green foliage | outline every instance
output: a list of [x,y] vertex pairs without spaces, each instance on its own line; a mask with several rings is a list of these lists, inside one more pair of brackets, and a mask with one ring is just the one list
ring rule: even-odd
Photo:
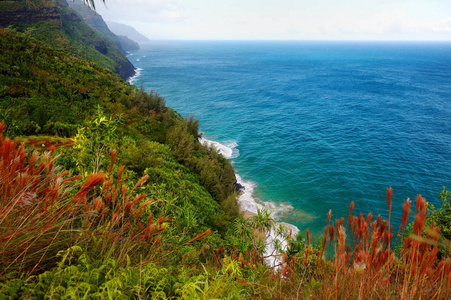
[[0,57],[0,81],[3,87],[1,91],[0,114],[1,120],[7,122],[7,134],[11,136],[38,134],[36,133],[58,134],[62,136],[73,136],[76,132],[76,128],[87,118],[94,113],[99,105],[107,112],[124,109],[123,103],[128,104],[124,101],[135,88],[124,82],[116,75],[89,62],[71,56],[63,52],[39,45],[37,41],[0,28],[0,41],[2,53]]
[[153,113],[159,114],[165,110],[165,100],[158,94],[154,94],[154,92],[146,93],[141,85],[140,89],[134,92],[131,97],[131,100],[134,106],[138,109],[141,114],[146,115]]
[[225,213],[219,218],[217,218],[216,223],[218,227],[225,227],[234,219],[238,217],[239,211],[234,190],[236,180],[234,171],[229,161],[219,154],[214,149],[201,145],[198,140],[198,123],[192,117],[181,121],[177,121],[169,130],[166,137],[166,143],[170,146],[177,160],[186,165],[193,171],[199,175],[201,183],[221,206]]
[[304,236],[300,231],[291,241],[290,246],[287,252],[288,257],[291,258],[296,255],[303,255],[305,252],[306,242]]
[[137,143],[130,143],[127,148],[126,153],[127,158],[126,161],[129,168],[139,174],[143,174],[146,168],[152,168],[150,169],[158,168],[165,164],[166,161],[172,157],[169,147],[159,143],[147,140],[142,140]]
[[115,44],[106,37],[97,31],[93,29],[79,18],[67,5],[66,1],[62,0],[19,0],[15,1],[2,1],[0,4],[0,9],[8,13],[3,15],[2,26],[12,25],[19,32],[29,32],[30,36],[46,43],[57,49],[64,50],[74,56],[83,58],[87,60],[92,61],[101,66],[117,73],[124,79],[128,78],[134,74],[134,68],[125,55]]
[[437,209],[432,205],[429,206],[429,215],[428,217],[430,221],[434,221],[441,229],[441,233],[446,239],[451,239],[451,191],[446,190],[444,186],[443,189],[440,193],[439,196],[442,201],[440,208]]
[[88,176],[88,173],[98,173],[102,167],[107,170],[110,153],[118,143],[117,142],[118,139],[116,133],[117,126],[120,121],[110,117],[106,117],[100,107],[98,107],[96,117],[91,121],[86,122],[85,127],[79,128],[77,133],[74,138],[74,147],[77,151],[77,153],[74,157],[77,167],[82,175]]
[[204,273],[196,276],[192,276],[189,274],[184,276],[180,276],[181,281],[175,284],[177,293],[180,295],[180,299],[244,299],[249,297],[250,295],[246,288],[238,283],[237,279],[242,277],[243,274],[238,261],[226,256],[222,262],[222,267],[213,274],[204,269]]
[[[145,174],[149,176],[149,181],[154,183],[145,190],[151,196],[157,200],[153,208],[155,213],[173,217],[183,232],[190,231],[198,232],[206,229],[205,226],[212,226],[212,220],[219,217],[221,211],[220,207],[214,200],[205,187],[201,185],[197,177],[182,165],[176,162],[168,146],[152,142],[147,142],[145,147],[141,149],[146,151],[146,159],[139,161],[141,167],[145,167]],[[138,164],[135,161],[132,165]]]
[[440,228],[440,237],[438,241],[439,245],[439,250],[442,255],[449,256],[451,252],[451,191],[446,190],[446,187],[443,187],[443,190],[439,194],[439,196],[442,201],[440,208],[435,208],[432,204],[428,204],[428,209],[427,224],[430,225],[433,223]]
[[[0,216],[2,233],[1,240],[0,263],[5,271],[17,273],[1,273],[1,294],[9,297],[106,298],[179,298],[183,295],[189,295],[189,286],[198,285],[185,275],[205,276],[189,267],[184,274],[177,265],[200,266],[205,244],[210,250],[232,246],[223,238],[228,226],[238,215],[234,186],[235,178],[232,164],[213,150],[199,144],[198,121],[191,117],[184,120],[177,112],[164,106],[164,99],[157,94],[150,94],[121,81],[111,73],[93,64],[41,45],[28,34],[17,34],[12,31],[0,29],[2,53],[0,60],[1,91],[0,119],[9,122],[4,133],[9,136],[20,136],[21,140],[37,149],[41,148],[40,140],[59,155],[58,160],[49,153],[41,157],[37,152],[31,156],[23,148],[13,164],[5,163],[1,166],[20,166],[10,169],[10,173],[2,172],[0,181],[11,194],[5,193]],[[23,186],[11,183],[30,167],[28,179],[41,184],[35,185],[22,181]],[[79,177],[65,178],[66,174],[82,173],[86,179],[81,182]],[[164,262],[168,269],[156,268],[150,261]],[[60,168],[54,167],[56,162],[64,164],[68,172],[60,173]],[[113,164],[115,157],[117,162],[125,164],[131,169],[126,170]],[[183,283],[178,295],[174,282]],[[137,190],[147,193],[148,198],[136,194]],[[34,157],[30,166],[26,158]],[[135,185],[141,175],[147,176]],[[34,206],[20,204],[25,200]],[[111,149],[117,150],[110,159]],[[52,268],[60,257],[60,264]]]
[[194,151],[194,146],[196,141],[194,136],[189,132],[187,125],[185,122],[180,121],[170,128],[166,138],[166,143],[171,146],[174,154],[178,161],[183,162],[187,162],[191,157]]
[[158,268],[153,262],[141,267],[129,266],[122,267],[113,259],[92,260],[78,245],[65,250],[60,251],[57,256],[61,259],[56,267],[39,275],[30,277],[24,280],[14,279],[1,285],[0,297],[23,299],[33,298],[42,299],[129,299],[133,298],[140,299],[168,299],[173,292],[172,285],[173,279],[166,268]]

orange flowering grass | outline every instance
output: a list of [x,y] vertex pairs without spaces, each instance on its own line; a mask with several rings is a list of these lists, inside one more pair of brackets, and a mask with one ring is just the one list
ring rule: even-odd
[[[440,229],[433,224],[430,228],[425,229],[426,215],[426,200],[419,195],[416,200],[416,212],[413,225],[413,233],[408,237],[399,241],[400,245],[391,245],[394,227],[390,225],[392,191],[391,187],[387,191],[387,201],[389,213],[389,220],[383,220],[379,215],[374,221],[371,213],[364,217],[362,213],[357,216],[352,215],[354,203],[350,205],[348,220],[345,228],[343,219],[337,220],[334,227],[330,225],[330,211],[328,215],[328,224],[325,228],[322,248],[318,251],[319,255],[312,266],[310,273],[290,259],[284,269],[289,268],[291,272],[285,272],[284,288],[288,291],[297,290],[297,297],[286,296],[291,299],[451,299],[451,259],[447,257],[438,257],[437,242],[440,236]],[[403,216],[397,233],[403,233],[410,213],[410,201],[408,198],[403,205]],[[332,252],[326,253],[327,237],[333,245]],[[306,261],[312,254],[307,251],[303,255]],[[315,289],[311,288],[312,282],[316,282]],[[304,274],[310,274],[307,278]],[[302,270],[303,275],[298,273]]]
[[[283,263],[277,271],[268,269],[259,273],[258,281],[241,281],[244,286],[252,286],[256,298],[267,299],[451,299],[451,258],[438,256],[437,242],[440,236],[440,229],[433,224],[429,228],[425,228],[426,216],[426,200],[419,195],[416,200],[416,212],[413,225],[413,232],[406,238],[400,236],[399,245],[391,245],[393,234],[393,226],[389,225],[391,220],[384,220],[380,215],[374,220],[371,212],[366,217],[361,213],[357,216],[352,215],[355,203],[351,203],[346,224],[342,218],[331,224],[331,214],[329,210],[321,249],[310,248],[310,232],[306,232],[307,237],[305,251],[290,258],[283,256]],[[237,253],[235,248],[235,253],[230,256],[239,261],[243,269],[251,271],[255,277],[260,267],[255,263],[260,260],[251,254]],[[411,201],[407,199],[404,203],[401,223],[397,231],[403,233],[408,221]],[[387,201],[390,217],[392,190],[387,188]],[[204,255],[208,263],[208,257],[215,258],[211,253]],[[328,239],[332,246],[327,247]]]
[[30,153],[25,150],[24,145],[18,145],[17,141],[1,135],[5,125],[0,124],[0,275],[13,270],[29,272],[41,271],[53,266],[56,253],[74,245],[79,245],[92,251],[97,251],[99,255],[112,255],[120,262],[125,260],[130,250],[139,251],[144,259],[151,253],[150,248],[159,242],[158,233],[163,230],[166,219],[161,217],[155,218],[149,214],[147,208],[152,201],[143,194],[135,194],[134,190],[146,181],[147,177],[141,178],[131,190],[124,184],[123,167],[120,168],[117,178],[113,178],[111,172],[116,153],[112,152],[112,159],[108,176],[101,172],[89,176],[82,182],[80,176],[67,178],[68,172],[55,165],[55,158],[51,151],[40,154],[36,152]]

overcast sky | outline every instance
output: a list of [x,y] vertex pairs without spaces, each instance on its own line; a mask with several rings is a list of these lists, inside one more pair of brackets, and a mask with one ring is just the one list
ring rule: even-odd
[[247,40],[446,40],[451,41],[451,0],[284,0],[113,0],[106,0],[106,7],[101,1],[96,0],[96,8],[105,20],[118,22],[132,26],[151,39],[218,39]]

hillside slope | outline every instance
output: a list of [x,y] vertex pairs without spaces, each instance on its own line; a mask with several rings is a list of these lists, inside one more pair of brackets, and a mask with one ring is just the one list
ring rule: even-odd
[[78,57],[81,57],[94,62],[117,73],[121,78],[126,79],[132,77],[135,73],[134,68],[123,52],[111,41],[92,29],[75,13],[70,9],[64,0],[20,0],[16,1],[0,1],[0,27],[5,27],[11,26],[19,31],[24,32],[28,30],[31,32],[31,36],[45,42],[55,48],[64,50]]
[[68,3],[69,7],[79,14],[82,19],[89,25],[94,29],[98,31],[102,34],[110,39],[121,50],[125,53],[128,51],[135,51],[140,49],[139,44],[131,39],[124,35],[117,35],[112,32],[104,21],[101,15],[92,10],[89,6],[85,4],[80,1],[73,1],[69,0]]
[[[82,59],[73,57],[65,52],[47,47],[24,34],[22,35],[0,28],[0,43],[2,51],[0,58],[0,120],[6,123],[5,134],[11,137],[41,135],[54,136],[50,139],[73,138],[93,126],[93,120],[101,115],[108,116],[115,128],[115,132],[105,137],[104,142],[118,150],[118,159],[129,166],[137,175],[155,176],[155,183],[167,180],[172,181],[172,185],[166,184],[165,192],[179,195],[178,201],[198,202],[206,201],[201,207],[217,207],[205,216],[200,210],[192,213],[203,220],[199,224],[208,224],[218,229],[227,224],[238,214],[235,198],[235,175],[230,162],[213,150],[200,144],[197,121],[193,119],[183,119],[178,113],[164,105],[164,100],[158,95],[149,94],[122,80],[114,73]],[[202,185],[210,194],[184,197],[174,178],[171,169],[180,169],[177,175]],[[75,149],[71,149],[65,162],[68,168],[74,168],[74,172],[84,172],[93,168],[92,162],[78,162],[74,157],[82,157]],[[102,160],[97,162],[95,170],[102,166],[106,168],[103,162],[106,158],[102,153]],[[163,158],[153,157],[151,153],[164,156]],[[179,172],[196,174],[183,176]],[[194,193],[187,190],[188,195]]]

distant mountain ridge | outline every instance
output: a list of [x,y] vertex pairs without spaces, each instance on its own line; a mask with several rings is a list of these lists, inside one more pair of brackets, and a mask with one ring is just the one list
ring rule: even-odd
[[110,30],[117,35],[127,36],[129,38],[139,43],[145,43],[150,42],[150,39],[149,39],[145,36],[137,31],[136,29],[131,26],[119,23],[113,22],[106,22]]
[[92,10],[89,6],[78,0],[73,1],[71,0],[67,0],[69,7],[73,10],[89,25],[94,29],[98,31],[108,38],[113,41],[116,46],[125,53],[128,51],[136,51],[140,49],[139,44],[135,41],[131,39],[124,35],[117,35],[112,32],[107,25],[103,19],[101,15]]
[[80,57],[95,62],[100,66],[111,70],[118,74],[122,79],[126,80],[135,75],[135,68],[127,58],[123,50],[118,48],[112,41],[99,32],[94,30],[87,24],[72,10],[69,7],[65,0],[18,0],[16,1],[0,1],[0,27],[6,27],[11,26],[15,29],[20,32],[28,31],[31,36],[48,44],[57,49],[60,49],[68,52],[75,56]]

